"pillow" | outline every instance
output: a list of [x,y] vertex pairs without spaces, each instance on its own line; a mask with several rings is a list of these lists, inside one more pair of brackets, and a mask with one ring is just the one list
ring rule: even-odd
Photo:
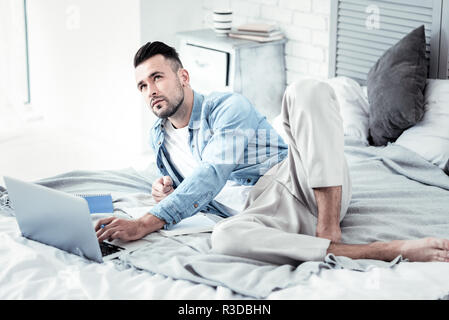
[[448,166],[449,154],[449,80],[433,79],[428,79],[425,89],[425,113],[423,119],[414,126],[404,131],[395,143],[411,150],[415,152],[425,159],[443,169]]
[[[367,143],[368,131],[369,106],[366,94],[361,86],[355,80],[343,76],[339,76],[325,81],[333,88],[340,107],[340,112],[343,120],[344,134],[347,136],[352,136],[360,139]],[[276,130],[287,143],[286,134],[283,127],[281,114],[280,114],[272,120],[272,126]]]
[[424,102],[423,91],[426,85],[427,71],[426,48],[424,25],[412,31],[384,53],[370,70],[367,77],[368,98],[370,105],[370,115],[369,126],[370,142],[377,146],[385,145],[389,142],[394,142],[404,130],[414,125],[421,120],[424,114]]
[[347,77],[340,76],[327,80],[327,81],[334,90],[340,107],[340,111],[343,121],[344,132],[345,136],[351,136],[356,137],[366,142],[368,141],[369,117],[369,105],[366,94],[361,86],[355,81]]
[[288,143],[287,135],[285,132],[283,125],[282,114],[280,113],[273,119],[272,124],[273,127],[277,133],[281,136],[285,143]]

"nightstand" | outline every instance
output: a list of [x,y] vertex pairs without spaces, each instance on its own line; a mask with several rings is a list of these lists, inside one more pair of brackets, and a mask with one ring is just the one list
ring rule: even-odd
[[217,36],[213,30],[208,29],[176,33],[177,49],[184,67],[190,74],[192,88],[201,93],[206,94],[212,91],[230,91],[240,93],[250,100],[256,108],[270,120],[279,114],[281,109],[281,103],[286,84],[284,49],[285,39],[271,42],[263,43],[224,36]]

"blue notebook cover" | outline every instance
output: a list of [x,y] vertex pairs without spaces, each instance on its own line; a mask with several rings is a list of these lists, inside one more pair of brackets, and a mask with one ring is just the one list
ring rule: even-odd
[[99,195],[78,195],[86,200],[88,204],[89,210],[91,214],[96,213],[113,213],[114,209],[113,210],[112,196],[109,194],[103,194]]

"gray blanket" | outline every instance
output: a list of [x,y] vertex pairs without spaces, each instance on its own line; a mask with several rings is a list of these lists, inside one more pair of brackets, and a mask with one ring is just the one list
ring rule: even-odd
[[[449,238],[449,177],[441,170],[407,149],[391,144],[385,147],[366,147],[361,141],[345,138],[345,151],[349,164],[353,186],[353,195],[350,207],[342,225],[342,238],[344,243],[366,243],[374,241],[417,238],[431,236]],[[174,278],[188,280],[213,286],[225,286],[245,296],[256,298],[264,298],[274,291],[306,282],[310,275],[317,274],[324,269],[347,269],[361,271],[366,271],[373,267],[392,267],[403,260],[400,256],[388,263],[374,260],[356,260],[328,255],[323,262],[305,262],[296,266],[288,265],[272,265],[253,260],[215,254],[210,251],[210,233],[180,236],[168,238],[156,233],[148,236],[149,245],[130,254],[121,256],[117,263],[118,267],[133,267]],[[151,199],[149,195],[151,188],[151,183],[157,176],[155,168],[150,168],[143,172],[137,172],[131,169],[98,172],[76,171],[39,181],[38,183],[72,193],[87,192],[112,192],[114,201],[114,206],[117,211],[127,207],[147,205]],[[7,191],[0,192],[0,210],[12,215],[14,210],[7,205]]]
[[390,144],[385,147],[364,147],[358,141],[347,138],[345,142],[345,153],[348,159],[353,187],[352,200],[346,216],[342,223],[342,234],[343,242],[350,243],[367,243],[375,241],[387,241],[397,239],[410,239],[431,236],[449,238],[449,177],[438,167],[433,165],[415,153],[395,144]]

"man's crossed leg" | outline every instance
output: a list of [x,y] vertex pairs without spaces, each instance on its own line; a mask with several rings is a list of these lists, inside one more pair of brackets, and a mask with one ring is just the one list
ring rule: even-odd
[[326,83],[314,80],[302,80],[291,85],[287,88],[282,105],[283,125],[289,141],[289,155],[286,159],[269,170],[257,183],[250,192],[244,211],[217,224],[212,235],[212,249],[219,253],[244,257],[280,264],[287,263],[296,264],[300,261],[321,260],[329,253],[345,256],[355,259],[374,259],[390,261],[400,254],[411,261],[449,261],[449,239],[428,238],[413,240],[399,240],[356,245],[340,243],[341,235],[340,224],[348,208],[351,196],[351,185],[349,173],[343,149],[343,129],[338,104],[332,88]]

